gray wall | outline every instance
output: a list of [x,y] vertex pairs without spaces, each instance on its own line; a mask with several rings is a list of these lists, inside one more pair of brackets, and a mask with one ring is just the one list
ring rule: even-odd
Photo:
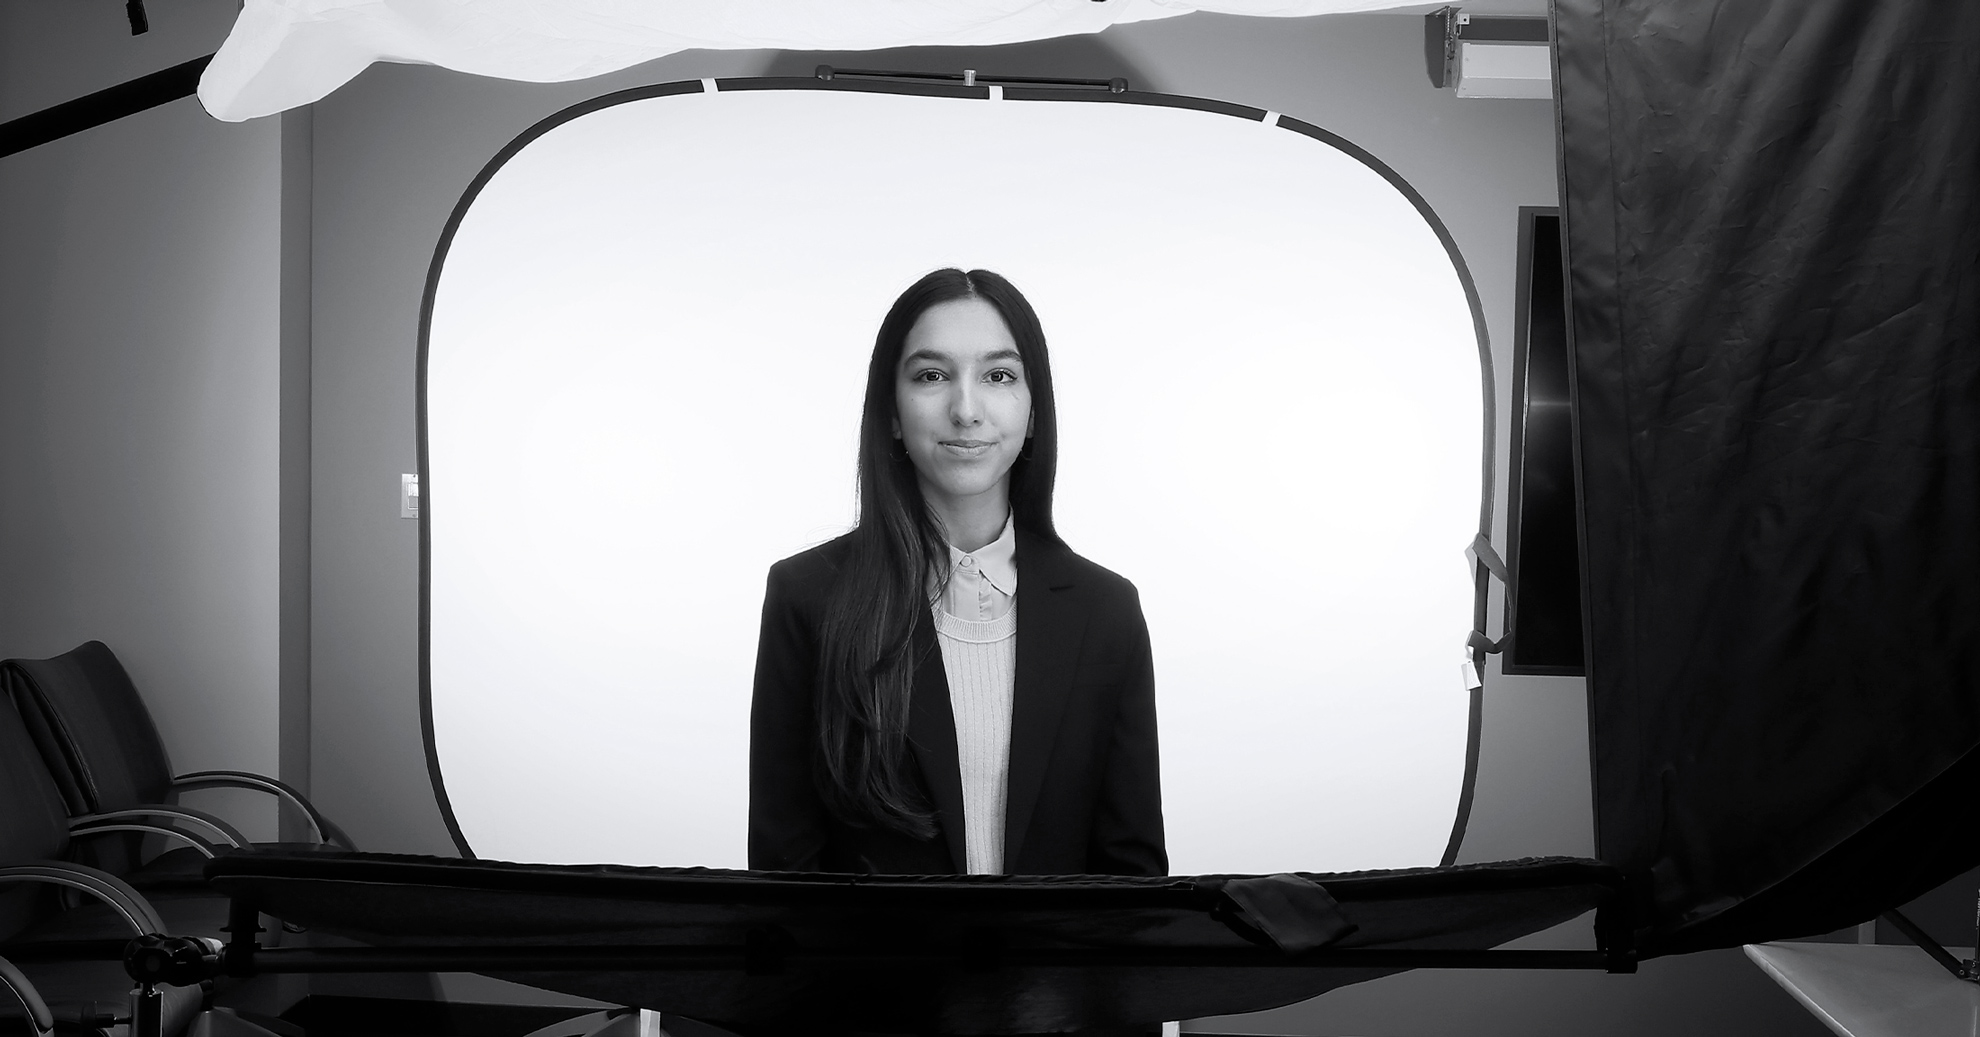
[[[182,100],[0,161],[0,543],[0,656],[47,657],[94,638],[111,645],[149,700],[174,763],[182,770],[224,767],[274,772],[278,765],[279,424],[280,132],[276,121],[239,126],[215,123],[191,100]],[[207,52],[232,22],[233,0],[174,3],[149,36],[132,39],[120,3],[6,3],[0,13],[0,119],[9,119]],[[251,836],[272,837],[272,812],[263,800],[247,822]],[[241,818],[250,801],[205,802]]]

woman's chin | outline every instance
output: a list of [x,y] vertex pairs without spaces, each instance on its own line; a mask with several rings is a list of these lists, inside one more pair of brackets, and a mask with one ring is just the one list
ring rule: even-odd
[[974,500],[993,494],[1001,494],[1005,487],[1006,467],[991,477],[988,467],[973,465],[962,471],[949,470],[941,472],[934,478],[922,477],[923,491],[950,501]]

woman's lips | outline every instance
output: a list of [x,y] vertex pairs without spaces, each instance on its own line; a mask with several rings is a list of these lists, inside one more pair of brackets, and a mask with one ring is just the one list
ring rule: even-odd
[[940,445],[954,453],[967,456],[974,456],[982,453],[994,444],[987,441],[969,440],[952,440],[948,441],[940,441]]

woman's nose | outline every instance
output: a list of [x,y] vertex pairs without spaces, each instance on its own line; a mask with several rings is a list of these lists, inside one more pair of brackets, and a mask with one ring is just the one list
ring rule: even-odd
[[958,425],[974,425],[980,421],[980,408],[975,390],[966,383],[958,383],[951,399],[951,418]]

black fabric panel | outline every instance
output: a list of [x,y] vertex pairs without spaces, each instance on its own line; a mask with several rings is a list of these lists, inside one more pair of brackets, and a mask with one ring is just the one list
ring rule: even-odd
[[[967,875],[871,875],[612,865],[560,865],[462,860],[428,856],[277,847],[256,852],[228,851],[205,863],[207,882],[228,895],[262,896],[285,880],[396,883],[465,890],[627,898],[673,904],[857,907],[870,899],[933,908],[958,904],[1044,908],[1116,908],[1171,907],[1209,910],[1226,880],[1249,876]],[[1602,862],[1580,858],[1542,857],[1451,867],[1302,874],[1326,887],[1338,903],[1409,897],[1483,894],[1555,886],[1622,887],[1620,872]],[[508,932],[517,922],[499,919],[490,924]],[[431,921],[423,917],[408,923],[430,928]]]
[[1576,917],[1616,900],[1621,876],[1600,862],[1556,858],[1442,869],[1274,877],[1275,896],[1261,897],[1253,877],[965,876],[862,876],[657,868],[528,865],[370,854],[225,854],[206,867],[211,884],[289,922],[380,946],[565,947],[595,945],[702,947],[743,944],[752,930],[778,926],[798,948],[902,950],[930,963],[921,967],[803,963],[761,973],[733,969],[507,973],[505,978],[621,1004],[665,1010],[754,1033],[800,1023],[813,1027],[850,1026],[894,1032],[1003,1033],[1043,1032],[1257,1010],[1287,1004],[1391,971],[1376,968],[1252,967],[946,967],[947,953],[958,948],[1182,948],[1253,952],[1256,939],[1324,943],[1328,949],[1385,948],[1483,949]]
[[1660,949],[1676,953],[1748,942],[1750,933],[1771,933],[1781,938],[1833,932],[1930,892],[1969,870],[1980,857],[1980,826],[1971,823],[1973,789],[1980,784],[1980,750],[1974,750],[1907,800],[1790,877],[1707,920],[1667,936]]
[[[1970,811],[1904,805],[1980,743],[1980,333],[1976,323],[1980,171],[1980,5],[1967,0],[1873,4],[1852,0],[1556,0],[1556,33],[1589,636],[1589,673],[1600,856],[1645,877],[1643,952],[1700,949],[1836,927],[1905,900],[1922,880],[1979,862],[1971,842],[1947,843],[1944,828],[1971,825]],[[1824,897],[1848,889],[1846,912]]]

